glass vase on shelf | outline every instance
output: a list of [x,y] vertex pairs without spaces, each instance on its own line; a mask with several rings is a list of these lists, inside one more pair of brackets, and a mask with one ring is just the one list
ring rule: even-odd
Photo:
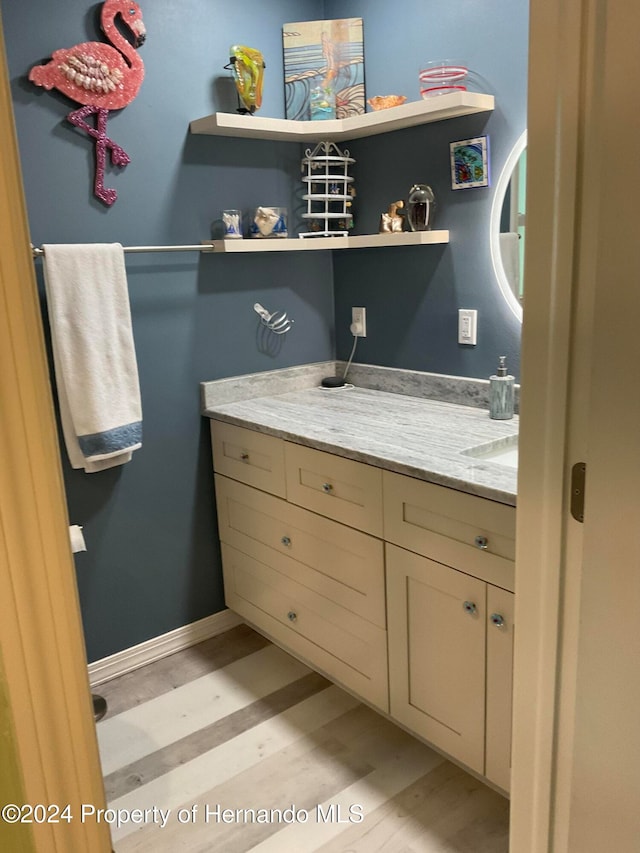
[[311,120],[324,120],[336,118],[336,100],[335,91],[331,85],[321,85],[312,89],[310,95],[310,116]]
[[412,232],[431,230],[435,205],[435,196],[432,190],[428,185],[422,184],[414,184],[410,191],[407,203],[407,221]]

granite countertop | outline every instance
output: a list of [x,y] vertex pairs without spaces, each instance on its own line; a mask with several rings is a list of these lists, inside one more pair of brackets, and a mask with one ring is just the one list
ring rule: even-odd
[[[315,387],[299,387],[279,393],[287,384],[280,387],[274,371],[270,385],[260,387],[261,380],[251,389],[255,395],[233,400],[224,391],[227,380],[203,384],[203,415],[359,461],[511,505],[516,504],[517,468],[464,453],[473,447],[513,443],[518,431],[518,417],[504,421],[490,420],[487,409],[362,387],[332,390]],[[216,395],[216,385],[222,386],[223,392]]]

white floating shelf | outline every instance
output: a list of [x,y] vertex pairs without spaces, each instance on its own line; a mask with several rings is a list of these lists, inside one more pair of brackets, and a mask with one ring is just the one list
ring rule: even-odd
[[326,250],[421,245],[449,243],[449,230],[408,232],[392,234],[380,234],[334,237],[278,238],[263,239],[255,238],[203,241],[203,245],[212,245],[214,252],[235,253]]
[[363,248],[443,244],[449,243],[449,230],[440,230],[438,231],[408,232],[386,234],[388,233],[368,235],[348,236],[349,248]]
[[393,131],[435,121],[482,112],[492,111],[494,107],[494,96],[472,92],[455,92],[349,118],[319,121],[298,121],[228,113],[217,113],[190,122],[190,131],[195,134],[256,138],[285,141],[311,141],[321,139],[329,141],[349,140]]

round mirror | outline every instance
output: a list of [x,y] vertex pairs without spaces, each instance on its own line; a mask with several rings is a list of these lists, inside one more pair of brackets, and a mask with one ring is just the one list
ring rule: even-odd
[[490,234],[492,263],[498,283],[509,306],[519,320],[522,320],[522,306],[524,290],[524,267],[523,263],[525,243],[526,189],[526,154],[527,134],[525,130],[514,146],[504,166],[497,183],[491,211],[491,223]]

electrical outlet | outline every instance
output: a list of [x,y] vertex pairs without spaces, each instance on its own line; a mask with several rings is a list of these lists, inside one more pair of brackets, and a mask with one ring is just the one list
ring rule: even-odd
[[366,309],[363,307],[352,307],[352,322],[350,327],[352,334],[356,337],[367,337],[366,328]]
[[458,343],[468,345],[477,345],[477,310],[473,309],[459,309],[458,314]]

